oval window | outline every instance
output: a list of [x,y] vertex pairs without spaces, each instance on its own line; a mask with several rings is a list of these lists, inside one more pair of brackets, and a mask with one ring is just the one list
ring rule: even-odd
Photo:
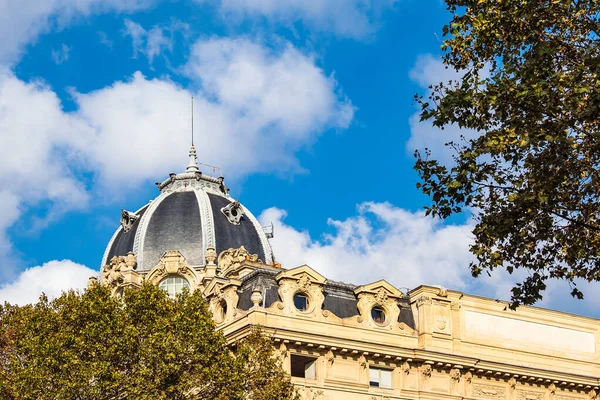
[[371,316],[374,322],[381,325],[385,323],[386,318],[384,310],[381,307],[377,306],[372,308],[371,312]]
[[293,298],[294,305],[296,309],[303,312],[307,310],[308,308],[308,298],[305,294],[301,293],[296,293]]
[[189,282],[184,278],[180,276],[172,275],[174,276],[169,276],[162,280],[159,285],[159,288],[166,291],[169,297],[174,298],[180,293],[182,292],[184,288],[190,288]]

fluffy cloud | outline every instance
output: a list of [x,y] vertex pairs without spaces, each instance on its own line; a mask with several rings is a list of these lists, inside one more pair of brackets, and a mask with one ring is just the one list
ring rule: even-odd
[[291,25],[299,21],[316,30],[332,32],[338,36],[359,39],[368,37],[374,33],[380,15],[383,11],[393,8],[398,0],[289,0],[285,1],[277,0],[219,0],[222,12],[229,18],[246,16],[253,17],[264,17],[272,21]]
[[98,275],[97,271],[93,270],[69,260],[52,261],[40,266],[33,267],[24,271],[19,275],[18,279],[10,284],[0,286],[0,303],[7,302],[21,305],[37,301],[41,293],[45,293],[48,297],[52,298],[58,296],[64,291],[71,289],[77,290],[85,288],[89,277]]
[[[468,251],[472,221],[455,225],[443,224],[438,220],[425,216],[423,212],[413,212],[385,203],[366,202],[357,206],[357,214],[341,221],[328,220],[334,232],[315,240],[305,231],[300,231],[285,223],[286,211],[275,208],[267,209],[258,217],[263,225],[274,224],[275,236],[271,241],[277,259],[286,269],[308,264],[330,279],[359,284],[363,284],[385,279],[399,288],[412,289],[420,285],[440,285],[467,293],[505,300],[510,299],[510,290],[516,282],[525,278],[527,271],[517,270],[512,276],[504,271],[494,271],[491,276],[484,275],[477,279],[471,278],[469,266],[474,257]],[[600,295],[593,288],[593,284],[582,283],[578,286],[586,292],[586,302],[573,299],[569,294],[570,290],[564,282],[551,281],[540,306],[569,312],[582,313],[593,316],[599,316]]]
[[[298,167],[294,154],[300,147],[309,143],[327,128],[346,128],[352,119],[354,109],[350,102],[339,94],[336,82],[315,65],[312,59],[290,46],[279,49],[267,48],[245,39],[207,39],[197,43],[185,69],[190,77],[201,89],[195,93],[195,121],[196,141],[201,161],[222,166],[230,178],[258,171],[294,169]],[[76,116],[92,128],[93,133],[82,150],[90,157],[97,172],[105,181],[125,183],[160,177],[168,171],[177,171],[183,168],[189,144],[190,120],[190,93],[167,79],[147,79],[137,72],[129,82],[118,82],[111,86],[91,93],[74,95],[79,107]]]
[[[134,187],[149,179],[160,179],[170,172],[182,171],[187,162],[190,127],[190,92],[168,79],[147,79],[138,72],[130,79],[90,93],[72,93],[77,107],[74,112],[65,112],[56,94],[41,82],[24,83],[8,71],[0,71],[0,148],[5,149],[0,167],[0,187],[7,202],[0,212],[0,249],[11,250],[5,232],[29,207],[42,204],[51,210],[45,220],[69,210],[85,207],[90,194],[98,188],[117,188],[122,196],[126,187]],[[195,88],[197,146],[202,161],[224,167],[228,177],[238,177],[258,171],[299,171],[295,155],[298,149],[309,144],[324,131],[331,128],[345,128],[352,120],[354,109],[349,100],[340,94],[335,80],[314,64],[312,58],[287,45],[277,48],[268,48],[245,39],[212,39],[198,42],[185,69]],[[91,173],[94,177],[92,183],[81,178]],[[99,191],[112,196],[117,191]]]
[[55,27],[61,27],[79,17],[84,17],[94,13],[111,12],[129,12],[148,7],[153,4],[155,0],[28,0],[25,7],[21,1],[7,0],[0,0],[0,37],[4,38],[0,43],[0,65],[12,62],[19,56],[25,45],[35,40],[40,33],[44,33]]
[[308,232],[299,231],[283,222],[287,213],[279,209],[273,208],[264,211],[259,218],[264,225],[274,222],[275,236],[272,240],[276,258],[288,269],[306,263],[331,279],[363,284],[384,278],[398,287],[413,288],[421,284],[442,285],[461,290],[466,289],[469,272],[468,267],[471,256],[468,249],[471,226],[468,222],[462,225],[442,225],[440,221],[425,216],[423,212],[412,212],[384,203],[365,202],[357,207],[358,214],[342,221],[328,220],[335,232],[313,241]]

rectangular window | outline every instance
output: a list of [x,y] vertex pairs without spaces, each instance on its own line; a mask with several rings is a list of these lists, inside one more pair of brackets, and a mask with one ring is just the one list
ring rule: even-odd
[[369,369],[369,375],[370,377],[369,382],[370,386],[374,387],[391,388],[392,386],[392,371],[387,369],[383,369],[370,366]]
[[303,378],[308,379],[316,379],[315,364],[316,359],[315,358],[291,354],[291,376]]

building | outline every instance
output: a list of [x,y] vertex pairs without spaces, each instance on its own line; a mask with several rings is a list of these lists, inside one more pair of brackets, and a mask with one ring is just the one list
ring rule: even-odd
[[439,287],[421,286],[404,293],[383,279],[357,286],[329,280],[307,265],[286,269],[274,262],[269,236],[248,209],[229,195],[222,177],[216,178],[199,173],[193,146],[185,173],[171,175],[158,186],[161,195],[134,213],[123,210],[120,225],[108,245],[102,261],[101,281],[117,295],[126,287],[139,286],[144,279],[158,285],[173,295],[184,287],[204,292],[218,326],[231,342],[241,338],[255,325],[260,325],[273,335],[278,355],[305,399],[494,399],[517,400],[579,400],[600,399],[600,320],[526,306],[512,312],[505,302],[475,296]]

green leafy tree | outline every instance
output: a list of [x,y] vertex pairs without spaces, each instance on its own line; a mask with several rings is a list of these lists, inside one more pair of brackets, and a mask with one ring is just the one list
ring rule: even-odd
[[526,278],[512,289],[512,306],[531,304],[541,299],[549,279],[564,279],[570,283],[573,297],[583,298],[583,294],[576,286],[577,280],[600,281],[600,78],[600,2],[596,0],[445,0],[453,19],[443,29],[443,61],[446,66],[462,73],[462,78],[432,86],[429,97],[417,97],[422,109],[420,118],[442,128],[451,125],[472,130],[476,137],[447,143],[454,150],[454,161],[449,165],[438,162],[430,152],[416,153],[416,169],[422,178],[418,186],[433,199],[427,213],[445,218],[471,207],[475,218],[474,243],[471,248],[476,260],[470,265],[473,277],[500,267],[511,273],[519,267],[528,271]]
[[138,400],[177,399],[294,399],[296,395],[289,377],[281,368],[269,338],[255,330],[245,339],[236,344],[236,351],[232,352],[221,332],[215,330],[215,325],[200,292],[184,293],[176,299],[169,298],[165,292],[150,284],[146,284],[139,290],[127,290],[122,299],[113,298],[105,287],[96,285],[81,294],[69,292],[50,302],[44,295],[38,303],[21,307],[7,304],[0,306],[0,398],[9,400],[134,399]]

